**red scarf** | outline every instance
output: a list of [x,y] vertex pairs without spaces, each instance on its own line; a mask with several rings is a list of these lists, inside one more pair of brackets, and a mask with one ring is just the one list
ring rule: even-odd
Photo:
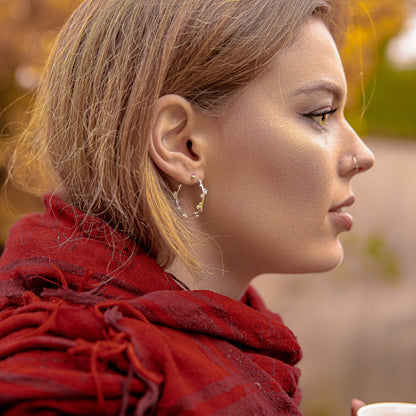
[[[293,366],[301,359],[301,352],[295,337],[276,314],[269,311],[255,291],[250,287],[241,302],[207,291],[185,291],[150,258],[136,250],[133,255],[134,246],[100,220],[89,217],[49,194],[45,199],[46,211],[44,215],[29,215],[13,227],[0,262],[0,407],[2,415],[149,415],[299,415],[300,391],[298,387],[299,370]],[[110,249],[109,240],[119,249]]]

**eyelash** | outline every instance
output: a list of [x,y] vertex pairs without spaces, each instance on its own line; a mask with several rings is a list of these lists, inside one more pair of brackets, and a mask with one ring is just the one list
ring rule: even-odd
[[[330,110],[321,112],[312,112],[307,114],[303,114],[303,116],[308,118],[315,122],[322,129],[326,131],[325,126],[328,116],[334,113],[339,109],[335,108]],[[314,120],[314,116],[315,117],[321,118],[321,120]]]

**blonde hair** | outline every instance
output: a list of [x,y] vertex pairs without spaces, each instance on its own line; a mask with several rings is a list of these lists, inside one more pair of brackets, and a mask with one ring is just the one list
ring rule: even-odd
[[260,75],[281,49],[293,41],[303,24],[316,12],[337,28],[337,6],[328,7],[328,1],[316,0],[86,0],[75,12],[60,33],[48,61],[39,88],[31,122],[21,141],[21,146],[30,143],[31,149],[24,163],[14,162],[14,172],[39,160],[47,178],[53,178],[53,187],[64,189],[66,201],[88,214],[101,218],[133,240],[165,268],[178,255],[191,270],[199,269],[192,251],[192,234],[178,214],[165,181],[150,159],[148,151],[148,136],[151,129],[154,105],[159,97],[166,94],[177,94],[187,99],[198,110],[216,113],[240,89]]

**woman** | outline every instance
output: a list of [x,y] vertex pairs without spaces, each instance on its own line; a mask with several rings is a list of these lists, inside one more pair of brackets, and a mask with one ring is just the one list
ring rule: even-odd
[[30,161],[40,160],[54,177],[53,192],[45,195],[45,214],[28,216],[12,228],[0,264],[3,311],[0,320],[0,403],[6,415],[44,414],[271,415],[299,415],[300,394],[296,364],[302,356],[296,340],[277,315],[268,311],[248,282],[261,273],[294,273],[327,271],[337,266],[343,258],[338,234],[351,228],[353,218],[342,210],[354,202],[350,179],[373,166],[373,156],[344,119],[346,83],[336,44],[342,27],[340,5],[319,0],[187,1],[88,0],[82,4],[62,30],[50,58],[38,94],[37,107],[23,142],[31,141]]

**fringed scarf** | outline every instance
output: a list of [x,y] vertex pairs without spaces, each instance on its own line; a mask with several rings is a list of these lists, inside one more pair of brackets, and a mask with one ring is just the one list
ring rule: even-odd
[[299,371],[294,365],[302,358],[300,348],[294,336],[277,315],[269,311],[255,291],[250,287],[240,302],[209,291],[186,291],[150,258],[100,220],[86,216],[54,196],[48,195],[45,199],[46,214],[27,216],[12,228],[0,264],[0,413],[8,416],[40,415],[44,416],[63,415],[299,415],[300,391],[298,387]]

